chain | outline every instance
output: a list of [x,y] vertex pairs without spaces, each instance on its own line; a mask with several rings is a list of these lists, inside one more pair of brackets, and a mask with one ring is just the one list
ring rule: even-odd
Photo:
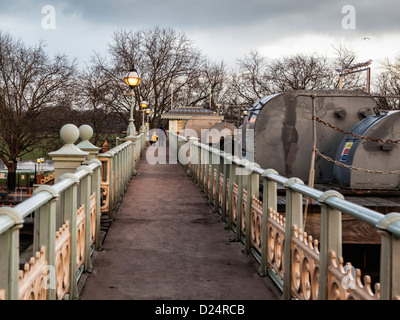
[[331,128],[346,135],[365,140],[380,143],[396,144],[400,144],[400,140],[394,140],[386,139],[388,140],[381,139],[377,139],[363,136],[346,131],[335,126],[329,123],[324,121],[321,119],[317,117],[313,117],[312,120],[315,120],[325,125],[326,126]]
[[347,168],[351,170],[354,170],[365,173],[378,174],[388,175],[393,174],[400,174],[400,170],[390,171],[371,170],[369,169],[360,168],[353,166],[347,165],[339,161],[333,159],[322,154],[318,149],[314,149],[314,152],[318,155],[322,157],[322,158],[339,166],[341,166]]

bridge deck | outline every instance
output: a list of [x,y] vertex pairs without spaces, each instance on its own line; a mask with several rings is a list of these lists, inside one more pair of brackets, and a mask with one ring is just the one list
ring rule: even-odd
[[279,299],[279,293],[268,277],[258,277],[257,266],[252,257],[241,253],[244,244],[230,241],[234,238],[232,231],[227,231],[191,179],[180,164],[150,165],[144,157],[137,168],[138,175],[132,180],[115,219],[108,232],[103,244],[104,251],[98,253],[95,261],[93,274],[88,275],[80,296],[81,300],[154,300],[158,299],[167,300],[270,300]]

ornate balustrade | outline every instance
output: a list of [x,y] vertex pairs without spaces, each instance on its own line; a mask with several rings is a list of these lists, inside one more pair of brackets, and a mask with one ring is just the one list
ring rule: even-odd
[[[344,200],[342,195],[334,191],[323,192],[307,186],[299,179],[280,176],[277,172],[271,169],[262,169],[257,164],[244,160],[198,142],[198,139],[179,137],[177,155],[180,147],[189,150],[189,163],[185,163],[197,185],[224,222],[235,232],[235,240],[244,242],[244,252],[253,255],[259,263],[259,275],[264,276],[269,275],[281,289],[283,299],[371,299],[397,299],[400,295],[400,274],[396,271],[400,263],[400,213],[384,215]],[[342,231],[341,218],[342,212],[376,228],[382,236],[380,280],[372,289],[369,275],[362,278],[360,270],[353,267],[348,261],[345,265],[342,256]],[[303,231],[303,195],[314,200],[321,206],[321,220],[319,242]],[[277,213],[277,185],[284,186],[286,191],[286,212]],[[264,190],[261,198],[258,193],[260,181]]]
[[[66,165],[62,168],[56,163],[55,173],[56,183],[52,185],[43,185],[36,189],[32,197],[12,208],[8,207],[0,208],[0,300],[37,299],[78,299],[77,284],[83,272],[91,272],[93,251],[101,249],[100,228],[102,214],[111,216],[125,192],[142,152],[143,134],[135,138],[136,142],[127,141],[104,154],[100,154],[98,158],[86,159],[87,152],[83,152],[72,143],[79,137],[75,135],[77,128],[61,136],[67,145],[52,154],[65,163],[67,158],[72,159],[69,163],[78,163],[71,172],[65,172]],[[19,231],[24,223],[24,218],[34,215],[34,225],[32,251],[32,257],[22,270],[19,270]]]

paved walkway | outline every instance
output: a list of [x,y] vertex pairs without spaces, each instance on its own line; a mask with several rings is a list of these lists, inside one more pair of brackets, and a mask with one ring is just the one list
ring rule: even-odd
[[97,254],[93,273],[89,275],[80,296],[82,300],[262,300],[272,300],[279,299],[278,292],[268,277],[259,277],[257,273],[258,266],[252,257],[242,253],[243,243],[231,242],[235,233],[226,230],[203,196],[180,164],[150,165],[143,157],[138,168],[138,176],[133,178],[118,212],[115,220],[110,228],[103,244],[104,251]]

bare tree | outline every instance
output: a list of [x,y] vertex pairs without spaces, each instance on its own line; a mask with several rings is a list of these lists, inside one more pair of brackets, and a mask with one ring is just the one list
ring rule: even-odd
[[[204,71],[207,60],[192,42],[185,34],[169,28],[154,27],[156,28],[136,31],[123,31],[115,32],[112,41],[109,45],[109,58],[101,58],[97,56],[95,60],[97,65],[103,69],[115,87],[113,100],[112,105],[115,110],[119,110],[126,116],[129,112],[131,103],[130,96],[124,95],[128,90],[123,80],[127,71],[134,64],[142,79],[140,85],[134,88],[135,106],[138,106],[141,100],[149,101],[149,106],[152,112],[150,122],[151,126],[159,125],[161,114],[170,109],[173,94],[173,99],[177,104],[184,103],[196,103],[209,95],[202,93],[203,88],[201,84],[205,81],[207,75]],[[136,125],[142,122],[142,114],[136,107],[133,112]],[[192,90],[190,96],[185,96],[182,92],[188,92],[188,88],[192,89],[196,87],[198,91]]]
[[65,56],[57,56],[51,59],[44,51],[45,44],[41,42],[36,46],[28,47],[20,41],[16,40],[6,33],[0,32],[0,114],[1,118],[0,137],[0,158],[8,168],[9,188],[14,189],[16,167],[18,158],[40,146],[46,139],[60,129],[49,126],[49,121],[43,121],[42,113],[51,108],[69,108],[72,98],[68,91],[75,68],[74,63],[69,62]]
[[228,78],[225,64],[223,62],[217,63],[206,60],[198,67],[197,76],[188,81],[175,92],[174,98],[179,105],[188,106],[192,106],[201,105],[217,112],[218,105],[224,104],[225,99],[226,83]]
[[332,73],[326,58],[315,54],[311,55],[306,55],[298,54],[293,56],[274,60],[268,68],[268,72],[272,86],[276,91],[295,90],[307,90],[326,89],[331,87]]
[[240,104],[252,104],[266,95],[273,93],[273,89],[270,82],[270,77],[268,73],[268,60],[257,51],[252,50],[249,54],[244,56],[244,58],[237,60],[237,65],[236,69],[232,71],[229,89],[230,99],[229,104],[235,105]]
[[[101,66],[95,64],[87,65],[87,66],[79,72],[77,79],[77,83],[75,96],[81,111],[81,120],[92,126],[94,132],[93,139],[93,143],[96,145],[100,145],[106,140],[113,139],[112,134],[116,133],[116,131],[113,127],[116,113],[115,110],[117,107],[114,102],[120,93],[120,89],[115,85],[113,80]],[[119,120],[124,120],[121,116]]]
[[[331,62],[332,67],[332,71],[335,70],[334,76],[336,80],[333,84],[333,88],[339,88],[339,76],[340,72],[338,71],[351,66],[357,63],[358,58],[355,52],[341,43],[338,47],[332,46],[334,50],[335,54],[335,58]],[[366,78],[364,73],[356,72],[342,77],[342,89],[346,90],[347,89],[349,90],[362,89],[366,87]]]
[[[376,82],[376,89],[379,94],[384,95],[400,95],[400,54],[395,57],[394,62],[387,59],[383,62],[381,67],[382,71],[379,75]],[[384,98],[380,98],[378,102],[381,108],[388,110],[395,109],[399,109],[400,105],[400,100],[393,98],[388,99]]]

